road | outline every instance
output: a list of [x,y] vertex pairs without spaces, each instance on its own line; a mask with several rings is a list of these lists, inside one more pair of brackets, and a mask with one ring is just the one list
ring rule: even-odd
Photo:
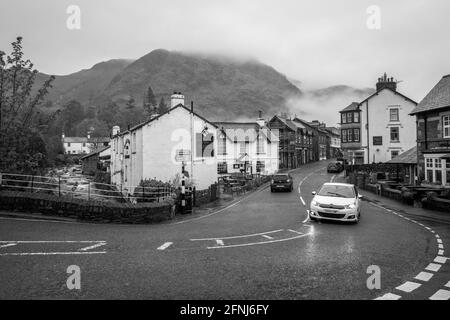
[[[0,218],[0,299],[39,299],[43,298],[94,299],[351,299],[426,299],[446,296],[449,291],[450,267],[445,255],[445,249],[450,243],[450,223],[448,217],[432,219],[426,215],[408,214],[399,208],[383,207],[383,203],[363,201],[362,218],[359,224],[323,223],[308,221],[306,210],[312,197],[311,192],[318,189],[323,183],[340,178],[325,171],[326,162],[316,162],[292,171],[296,188],[292,193],[271,193],[267,187],[248,195],[226,207],[206,215],[185,217],[184,219],[156,225],[124,225],[59,222],[28,219]],[[81,290],[67,288],[67,268],[71,265],[79,266],[81,271]],[[381,272],[380,289],[367,288],[368,267],[376,265]]]

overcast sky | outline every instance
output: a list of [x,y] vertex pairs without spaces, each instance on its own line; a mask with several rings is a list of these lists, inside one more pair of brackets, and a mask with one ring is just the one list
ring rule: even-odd
[[[304,88],[317,88],[339,84],[345,84],[357,87],[373,87],[377,79],[384,71],[402,81],[398,90],[419,101],[443,75],[450,73],[450,0],[444,0],[343,0],[339,1],[261,0],[72,0],[0,0],[0,50],[10,51],[10,43],[19,35],[24,36],[24,50],[40,71],[51,74],[66,74],[90,67],[97,62],[114,58],[137,58],[157,48],[182,51],[198,51],[252,57],[272,66],[289,77],[302,81]],[[69,30],[65,24],[69,16],[66,12],[69,5],[78,5],[81,10],[81,29]],[[367,28],[367,8],[371,5],[377,5],[381,10],[381,29],[375,30]]]

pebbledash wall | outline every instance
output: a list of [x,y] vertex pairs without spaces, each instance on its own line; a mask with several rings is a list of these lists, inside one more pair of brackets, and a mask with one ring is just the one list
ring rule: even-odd
[[189,174],[189,178],[198,190],[206,189],[218,180],[217,169],[217,161],[215,155],[217,148],[216,135],[217,127],[180,103],[167,112],[133,128],[124,132],[115,134],[112,139],[111,162],[111,179],[112,183],[122,187],[122,191],[132,193],[135,186],[139,184],[142,179],[155,179],[163,181],[171,181],[181,176],[183,157],[185,165],[184,169]]

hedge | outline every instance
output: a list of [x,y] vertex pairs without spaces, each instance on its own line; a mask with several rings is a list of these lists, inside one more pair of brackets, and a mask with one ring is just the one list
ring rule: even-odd
[[157,203],[139,203],[135,204],[125,203],[101,202],[93,200],[75,199],[63,196],[59,197],[55,195],[38,193],[6,191],[0,191],[0,210],[39,213],[46,215],[64,217],[69,217],[87,221],[120,223],[141,224],[163,221],[173,219],[175,213],[173,201],[168,200]]

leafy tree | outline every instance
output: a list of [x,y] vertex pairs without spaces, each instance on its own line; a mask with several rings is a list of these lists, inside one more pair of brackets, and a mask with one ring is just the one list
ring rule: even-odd
[[22,37],[18,37],[12,44],[12,52],[8,55],[0,50],[0,171],[30,173],[35,173],[46,165],[47,155],[45,144],[41,134],[38,130],[43,121],[36,116],[38,107],[42,105],[55,77],[50,76],[34,94],[33,88],[38,71],[34,69],[30,60],[23,60]]
[[104,122],[110,127],[114,126],[118,121],[119,106],[114,102],[108,102],[110,103],[100,105],[97,113],[97,117],[99,120]]
[[64,127],[64,132],[67,136],[76,135],[75,129],[76,125],[80,123],[85,117],[84,107],[76,100],[70,100],[63,108],[61,114],[62,119]]
[[108,126],[104,121],[96,119],[85,119],[78,124],[77,124],[75,128],[75,132],[77,136],[86,136],[88,132],[90,132],[90,136],[93,137],[109,137],[109,130]]
[[168,112],[168,107],[166,103],[165,102],[164,97],[161,97],[161,98],[158,108],[158,113],[161,114],[166,112],[167,110]]

